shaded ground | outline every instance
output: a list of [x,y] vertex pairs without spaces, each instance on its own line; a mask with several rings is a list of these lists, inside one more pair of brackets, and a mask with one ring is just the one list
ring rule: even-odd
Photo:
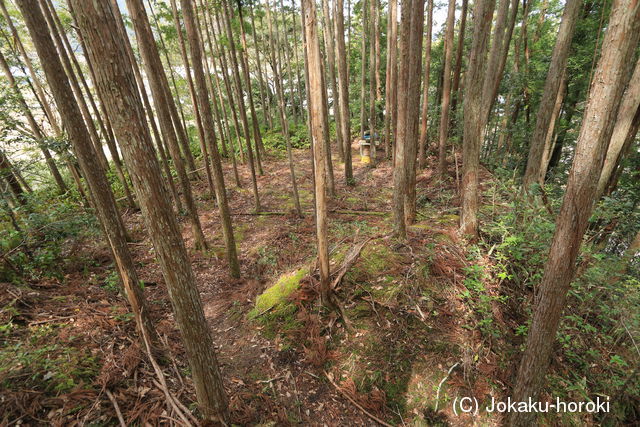
[[[180,218],[207,316],[216,343],[235,424],[245,425],[376,425],[361,409],[389,423],[401,425],[468,424],[471,418],[454,416],[450,402],[457,396],[475,396],[481,401],[502,392],[509,380],[510,366],[500,365],[491,343],[476,330],[477,320],[462,296],[467,255],[456,233],[455,167],[451,165],[451,178],[442,184],[427,170],[418,176],[418,220],[409,230],[409,242],[402,245],[390,238],[391,167],[383,161],[374,169],[361,165],[353,145],[356,187],[343,184],[343,166],[335,161],[336,197],[330,202],[330,243],[333,269],[339,267],[351,246],[373,236],[336,291],[348,321],[349,331],[342,319],[318,306],[313,275],[302,280],[299,288],[264,312],[253,312],[257,297],[283,274],[314,267],[315,230],[312,213],[311,167],[307,150],[294,153],[304,217],[295,217],[289,189],[289,169],[282,155],[263,158],[264,175],[259,178],[260,201],[267,215],[254,215],[248,168],[240,165],[243,188],[234,187],[230,165],[224,166],[242,271],[242,280],[231,279],[227,273],[218,215],[204,180],[194,182],[203,228],[211,249],[204,253],[194,251],[190,228],[184,218]],[[108,285],[112,272],[106,250],[88,242],[76,249],[96,263],[82,271],[72,271],[64,280],[22,288],[5,285],[3,305],[13,298],[17,311],[12,320],[29,326],[33,345],[57,342],[42,359],[59,361],[53,366],[18,366],[12,375],[34,376],[32,390],[5,390],[0,397],[4,423],[28,422],[38,424],[116,423],[116,410],[105,390],[111,392],[127,424],[174,423],[161,390],[153,382],[152,369],[136,343],[133,323],[121,298]],[[162,278],[139,213],[128,213],[125,220],[135,240],[131,245],[160,334],[174,354],[163,366],[172,392],[188,407],[196,407],[187,365]],[[47,390],[53,372],[70,371],[67,385]],[[492,307],[500,320],[500,306]],[[496,420],[479,420],[492,425]]]

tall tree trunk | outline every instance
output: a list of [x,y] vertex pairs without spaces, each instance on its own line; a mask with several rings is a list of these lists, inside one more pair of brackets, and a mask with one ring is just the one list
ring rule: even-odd
[[391,158],[392,142],[392,136],[395,136],[395,126],[397,110],[397,71],[398,73],[397,58],[397,0],[389,0],[387,46],[387,59],[386,70],[385,93],[385,128],[384,132],[385,154],[387,158]]
[[366,89],[366,78],[367,60],[366,56],[367,50],[367,45],[366,41],[367,37],[368,19],[368,2],[373,0],[362,0],[362,13],[363,19],[362,23],[361,46],[361,59],[360,92],[360,137],[363,137],[368,121],[366,115],[366,103],[365,99]]
[[480,153],[483,131],[482,124],[482,93],[484,72],[485,54],[495,4],[495,0],[479,0],[475,3],[474,10],[473,38],[466,75],[464,102],[463,163],[462,173],[460,230],[462,234],[469,235],[476,237],[478,232],[477,214],[479,207],[478,180]]
[[640,58],[636,63],[634,72],[628,85],[619,109],[601,173],[598,181],[597,194],[598,199],[604,194],[608,183],[609,183],[614,170],[620,162],[625,152],[625,147],[630,147],[631,143],[637,134],[640,123]]
[[[256,148],[256,155],[260,170],[260,174],[263,174],[261,163],[261,153],[265,153],[260,131],[258,117],[255,110],[253,95],[249,71],[248,52],[244,27],[244,17],[243,19],[241,4],[238,3],[239,7],[238,11],[240,23],[241,48],[241,68],[244,78],[248,96],[253,128],[254,137]],[[232,9],[229,4],[228,0],[223,0],[227,13],[228,20],[232,19]]]
[[332,95],[333,113],[336,126],[336,138],[338,155],[340,162],[344,162],[344,146],[342,138],[341,127],[341,120],[340,105],[338,101],[338,95],[335,58],[334,40],[332,28],[333,27],[328,0],[322,0],[323,14],[323,30],[328,70],[328,76]]
[[484,131],[489,119],[492,108],[493,102],[492,96],[494,92],[494,88],[499,87],[502,75],[496,73],[503,53],[503,45],[505,37],[505,30],[506,26],[510,0],[498,0],[498,4],[493,34],[490,47],[482,90],[481,129]]
[[259,82],[261,101],[264,115],[269,127],[272,128],[273,124],[270,106],[269,99],[265,90],[265,86],[260,58],[261,56],[260,48],[258,44],[258,40],[256,32],[254,10],[255,6],[249,6],[251,23],[255,54],[256,55],[257,71]]
[[68,133],[92,196],[96,211],[115,260],[125,292],[134,314],[139,329],[143,329],[153,337],[155,336],[154,328],[146,310],[143,290],[140,285],[128,247],[125,230],[112,192],[103,169],[99,165],[88,131],[71,89],[70,84],[51,37],[47,29],[46,21],[36,0],[17,0],[18,4],[40,60],[57,106]]
[[[255,210],[257,214],[261,209],[257,184],[256,171],[254,164],[253,150],[251,142],[251,134],[245,107],[238,62],[235,49],[235,45],[229,22],[225,19],[226,13],[219,12],[216,16],[219,31],[223,32],[222,25],[224,25],[229,43],[230,54],[232,62],[232,72],[235,85],[236,100],[239,111],[247,149],[247,156],[252,177],[252,187],[254,196]],[[221,67],[226,67],[226,59],[223,55]],[[220,14],[223,14],[223,24],[220,19]],[[229,97],[233,96],[229,92]],[[258,167],[260,173],[260,165]]]
[[[556,221],[555,232],[541,282],[525,348],[517,375],[513,395],[514,401],[536,400],[543,385],[562,312],[566,302],[566,298],[575,270],[575,264],[596,198],[597,185],[626,82],[630,64],[640,36],[640,8],[637,0],[614,0],[607,31],[603,43],[602,53],[591,84],[590,92],[578,137],[574,159],[567,184],[561,209]],[[533,425],[536,413],[512,413],[509,420],[510,425],[519,426]]]
[[54,113],[51,109],[44,92],[41,81],[38,77],[32,62],[25,49],[17,30],[9,13],[5,5],[5,0],[0,0],[0,8],[11,33],[14,42],[23,59],[28,71],[35,90],[35,94],[41,104],[51,126],[55,134],[59,134],[61,130]]
[[468,0],[463,0],[460,21],[460,25],[458,35],[458,40],[456,50],[456,58],[453,75],[452,86],[451,115],[453,124],[456,120],[456,114],[458,102],[461,96],[460,89],[461,74],[463,58],[466,26],[468,7]]
[[226,255],[232,277],[240,278],[240,271],[232,225],[227,199],[225,183],[218,150],[211,106],[209,101],[204,72],[200,39],[196,26],[194,14],[190,0],[181,0],[182,8],[192,61],[198,102],[202,117],[207,145],[211,151],[212,165],[215,187],[215,192],[222,228],[222,232],[225,243]]
[[[430,78],[432,35],[433,0],[427,0],[427,18],[425,40],[425,58],[422,102],[421,119],[419,141],[418,164],[420,169],[425,168],[426,156],[426,149],[428,134],[428,97]],[[460,35],[459,37],[463,37],[466,8],[467,0],[463,0],[463,11]],[[456,88],[456,72],[459,73],[458,68],[454,73],[454,87],[452,91],[454,96],[453,101],[455,103]],[[454,104],[452,104],[452,113],[454,110]],[[460,43],[457,48],[460,49]],[[459,79],[459,74],[457,77]]]
[[443,76],[442,95],[441,112],[439,130],[439,143],[438,166],[438,173],[443,177],[446,172],[446,148],[448,136],[449,112],[451,89],[451,59],[453,47],[454,26],[455,14],[455,0],[449,0],[448,12],[447,16],[444,43]]
[[338,96],[340,107],[340,113],[341,117],[340,124],[340,130],[344,147],[345,181],[347,185],[351,185],[353,181],[351,146],[350,111],[349,108],[349,94],[348,89],[349,83],[347,63],[347,54],[345,50],[344,25],[343,8],[344,10],[343,0],[335,0],[334,23],[336,46],[336,52],[338,72]]
[[207,245],[199,218],[197,208],[192,193],[191,187],[181,155],[176,133],[172,124],[171,115],[168,104],[173,103],[173,98],[166,96],[168,84],[153,35],[142,0],[127,0],[127,5],[134,27],[140,51],[146,70],[147,78],[155,104],[161,130],[169,148],[178,177],[187,209],[188,216],[191,223],[195,245],[196,249],[206,249]]
[[394,232],[400,239],[406,239],[406,228],[407,222],[406,211],[408,188],[408,169],[415,168],[415,159],[418,134],[421,69],[422,35],[423,30],[424,6],[423,0],[407,0],[401,6],[401,19],[400,62],[398,88],[398,102],[397,129],[393,178],[394,187],[393,208],[393,216]]
[[404,203],[404,209],[405,221],[407,225],[411,224],[415,221],[416,213],[416,158],[419,142],[420,102],[420,97],[422,62],[422,48],[424,24],[424,0],[414,0],[411,24],[411,52],[409,64],[410,68],[409,81],[407,87],[408,92],[407,109],[409,113],[406,118],[406,140],[404,144],[405,153],[406,183]]
[[523,181],[523,190],[527,192],[533,183],[543,184],[546,170],[542,165],[545,146],[545,139],[551,123],[554,104],[562,83],[562,79],[567,64],[572,38],[581,8],[582,0],[568,0],[559,29],[549,68],[541,101],[538,110],[535,127],[530,142],[530,146],[526,169]]
[[309,80],[309,111],[313,141],[314,186],[316,230],[318,261],[320,273],[320,294],[324,305],[331,305],[330,273],[327,232],[327,213],[325,159],[326,152],[323,147],[325,143],[325,136],[323,98],[322,92],[325,90],[322,79],[322,62],[318,38],[315,4],[312,0],[302,0],[302,12],[305,22],[306,53],[308,66]]
[[[195,285],[195,279],[176,220],[171,211],[159,172],[157,160],[148,149],[151,140],[138,94],[129,58],[123,48],[124,42],[118,33],[112,30],[117,24],[110,8],[103,3],[80,0],[70,0],[78,14],[79,25],[96,68],[98,90],[102,91],[117,136],[122,143],[125,161],[129,165],[146,224],[162,269],[190,363],[199,406],[205,418],[212,421],[224,423],[228,421],[227,401],[209,329],[205,319],[199,294]],[[184,0],[182,4],[188,31],[193,34],[195,30],[190,2]],[[200,89],[204,88],[204,78],[200,72]]]
[[369,115],[368,113],[369,124],[368,128],[370,133],[371,165],[375,166],[377,162],[377,151],[375,138],[376,130],[376,89],[375,85],[376,71],[375,32],[375,17],[377,14],[377,0],[369,0],[369,23],[368,27],[369,47]]
[[266,6],[267,19],[269,27],[269,37],[271,48],[270,50],[272,63],[275,64],[274,71],[274,77],[276,85],[276,91],[278,99],[281,121],[283,125],[283,135],[285,139],[292,186],[292,194],[296,210],[298,215],[302,216],[302,211],[299,199],[296,177],[293,158],[290,138],[283,91],[279,66],[275,56],[275,45],[269,1],[267,1]]

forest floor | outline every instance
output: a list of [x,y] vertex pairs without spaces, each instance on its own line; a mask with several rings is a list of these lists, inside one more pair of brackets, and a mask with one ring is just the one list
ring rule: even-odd
[[[472,416],[453,414],[452,400],[470,395],[482,402],[493,396],[500,397],[510,384],[514,372],[503,339],[490,339],[478,329],[483,320],[469,302],[464,281],[470,264],[466,244],[457,234],[456,168],[451,164],[450,178],[442,182],[429,167],[418,174],[418,218],[409,231],[409,241],[402,244],[391,238],[392,169],[389,161],[382,161],[374,168],[362,164],[353,143],[355,187],[344,185],[343,165],[335,161],[336,197],[330,200],[329,229],[332,271],[336,271],[362,242],[362,251],[335,290],[346,319],[319,306],[317,294],[311,167],[308,151],[298,150],[294,155],[304,217],[294,215],[287,161],[282,153],[268,155],[258,184],[264,214],[254,215],[248,167],[240,165],[243,188],[235,188],[230,164],[224,165],[243,278],[231,279],[227,271],[218,214],[203,178],[194,182],[203,229],[211,248],[204,252],[195,251],[188,221],[180,219],[229,396],[234,425],[377,425],[374,417],[394,425],[469,425]],[[65,277],[19,287],[2,283],[0,303],[16,312],[3,314],[2,324],[23,325],[23,342],[11,350],[16,358],[15,377],[3,378],[3,382],[22,378],[23,389],[5,389],[0,397],[1,420],[7,423],[114,424],[119,410],[127,425],[176,421],[136,339],[135,327],[124,300],[117,292],[117,280],[105,244],[87,240],[69,245]],[[188,366],[172,314],[166,288],[139,212],[127,212],[125,219],[134,241],[131,245],[158,332],[173,353],[163,364],[171,392],[190,409],[196,407]],[[505,306],[494,299],[483,309],[508,330],[518,324],[502,315]],[[499,424],[499,419],[480,415],[472,420],[486,425]],[[496,280],[487,280],[487,293],[497,293]]]

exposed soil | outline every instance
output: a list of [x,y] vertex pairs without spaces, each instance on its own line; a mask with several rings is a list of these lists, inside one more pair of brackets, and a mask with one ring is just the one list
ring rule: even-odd
[[[212,249],[205,252],[195,252],[189,224],[184,217],[180,219],[208,321],[216,344],[235,425],[377,425],[362,409],[391,424],[467,425],[471,418],[453,415],[450,402],[457,396],[476,396],[480,401],[509,383],[510,366],[498,368],[498,360],[490,345],[475,328],[475,320],[459,296],[466,256],[456,232],[455,165],[451,165],[451,177],[441,183],[428,168],[418,176],[418,216],[416,225],[409,229],[409,242],[401,245],[388,236],[391,229],[392,170],[388,161],[381,161],[375,169],[361,164],[353,144],[355,187],[344,184],[342,165],[335,161],[336,197],[330,201],[330,242],[334,269],[347,249],[366,238],[373,237],[336,291],[348,322],[318,306],[313,274],[302,281],[302,287],[289,298],[296,307],[293,328],[280,328],[277,319],[248,319],[257,297],[283,273],[313,264],[315,242],[310,155],[299,149],[294,156],[304,217],[294,215],[288,165],[281,153],[263,159],[264,175],[258,178],[263,215],[254,215],[248,166],[239,164],[243,188],[235,187],[230,163],[224,166],[243,277],[239,281],[228,276],[217,209],[204,179],[193,181],[204,233]],[[94,371],[68,391],[45,390],[41,383],[28,390],[0,389],[0,419],[9,424],[53,425],[116,424],[116,408],[105,391],[110,390],[127,424],[150,425],[176,422],[161,390],[154,383],[153,371],[139,344],[124,299],[104,285],[113,268],[103,242],[85,242],[69,250],[95,261],[91,267],[72,270],[61,280],[18,287],[1,284],[2,305],[15,298],[18,313],[12,321],[39,327],[49,323],[56,331],[42,338],[95,357]],[[139,213],[127,212],[124,218],[134,240],[131,245],[160,336],[167,342],[173,356],[162,364],[172,393],[187,407],[196,408],[186,360],[171,310],[163,279]],[[43,377],[25,368],[16,372]],[[497,420],[482,420],[491,426]]]

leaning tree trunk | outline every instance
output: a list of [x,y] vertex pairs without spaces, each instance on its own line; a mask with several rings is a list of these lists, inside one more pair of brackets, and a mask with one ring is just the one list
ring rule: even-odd
[[456,119],[456,114],[458,102],[461,94],[459,93],[461,77],[462,63],[464,48],[466,25],[468,6],[468,0],[463,0],[461,13],[456,52],[456,60],[453,73],[451,109],[452,123],[455,123]]
[[463,166],[462,171],[460,232],[466,235],[477,236],[478,230],[477,216],[479,200],[478,187],[479,183],[480,151],[483,133],[482,124],[482,92],[484,72],[485,52],[488,41],[495,0],[478,0],[474,7],[474,19],[473,40],[465,80],[465,90],[463,106],[464,110],[463,155]]
[[638,126],[640,123],[640,59],[638,59],[632,76],[625,93],[618,112],[615,125],[605,159],[602,171],[598,182],[597,191],[597,197],[598,199],[603,195],[615,168],[620,163],[621,158],[625,151],[625,147],[629,147],[638,131]]
[[[124,43],[119,33],[113,30],[117,24],[110,7],[103,2],[87,2],[83,0],[70,0],[78,14],[78,22],[87,44],[89,56],[93,59],[97,76],[97,89],[102,93],[117,136],[122,145],[125,162],[129,167],[145,221],[162,269],[191,368],[197,397],[202,413],[206,419],[223,423],[228,422],[228,406],[210,332],[203,311],[194,276],[180,232],[166,195],[156,158],[150,149],[151,141],[129,59],[123,47]],[[183,11],[189,14],[190,2],[183,1]]]
[[90,191],[97,214],[112,252],[129,302],[139,328],[144,330],[152,336],[155,336],[155,330],[146,310],[143,290],[139,282],[129,250],[124,227],[104,171],[99,164],[87,129],[61,62],[57,54],[43,15],[35,0],[17,0],[18,4],[47,78],[52,94],[72,143]]
[[[588,222],[596,200],[597,185],[625,85],[628,80],[629,67],[640,36],[640,6],[637,0],[614,0],[607,31],[602,46],[602,54],[595,72],[576,145],[574,160],[569,176],[561,209],[556,221],[556,229],[541,282],[538,287],[539,291],[525,348],[518,371],[512,396],[515,401],[536,400],[543,386],[566,297],[576,268],[576,261]],[[535,424],[535,413],[511,413],[509,421],[512,426],[528,426]]]
[[146,69],[147,78],[155,104],[161,130],[169,148],[181,187],[193,233],[196,249],[207,249],[207,244],[202,229],[185,166],[182,159],[176,133],[173,126],[169,106],[173,99],[167,96],[166,89],[168,85],[162,64],[142,0],[127,0],[127,5],[133,24],[142,58]]
[[562,80],[567,64],[572,38],[581,8],[582,0],[568,0],[565,8],[553,51],[542,97],[538,110],[535,127],[530,142],[530,146],[526,169],[523,181],[523,188],[525,193],[533,183],[543,185],[546,168],[542,164],[545,148],[545,139],[552,120],[553,107],[562,84]]
[[323,14],[323,29],[327,62],[328,74],[333,102],[334,118],[336,125],[336,139],[339,159],[342,163],[344,160],[344,145],[342,140],[341,121],[340,105],[337,99],[338,95],[336,74],[335,55],[334,43],[332,27],[333,27],[330,12],[328,0],[322,0]]
[[442,96],[439,131],[438,172],[442,178],[446,172],[446,148],[448,136],[449,116],[449,110],[451,90],[451,59],[453,47],[454,26],[455,16],[455,0],[449,0],[448,12],[444,40],[444,54]]

